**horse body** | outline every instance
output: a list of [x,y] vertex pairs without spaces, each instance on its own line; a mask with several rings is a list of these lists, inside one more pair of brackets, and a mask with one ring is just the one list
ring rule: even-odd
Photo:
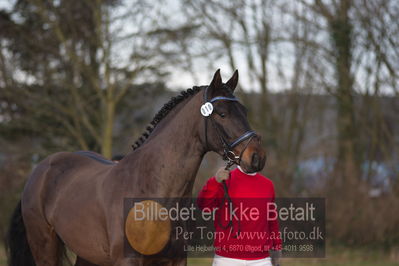
[[72,153],[58,153],[48,157],[36,167],[25,187],[21,202],[23,218],[28,234],[28,240],[42,238],[45,246],[36,241],[30,241],[32,253],[41,253],[45,250],[49,254],[58,253],[63,242],[75,252],[79,249],[79,255],[101,265],[106,259],[95,255],[98,254],[109,254],[109,248],[106,244],[108,238],[104,230],[105,215],[100,211],[104,208],[101,196],[102,185],[106,177],[111,171],[113,166],[105,165],[83,156]]
[[[21,200],[21,209],[17,209],[13,219],[14,223],[10,228],[10,232],[18,227],[26,227],[26,236],[22,234],[18,242],[17,236],[9,235],[11,265],[16,266],[18,258],[16,249],[27,240],[36,266],[58,265],[60,261],[60,252],[64,244],[78,255],[78,263],[86,265],[186,265],[186,259],[171,256],[164,260],[155,261],[143,255],[136,258],[127,258],[124,253],[124,229],[123,204],[125,198],[169,198],[190,197],[196,174],[205,153],[210,150],[223,154],[215,132],[207,131],[200,112],[203,96],[201,92],[185,99],[173,108],[156,126],[143,145],[131,152],[117,164],[101,163],[105,158],[93,153],[87,154],[63,152],[54,154],[39,163],[27,181]],[[243,167],[249,167],[256,162],[254,167],[263,168],[264,162],[258,160],[265,156],[259,143],[252,142],[250,145],[246,144],[242,159]],[[237,111],[240,116],[232,116],[232,120],[217,120],[223,127],[232,126],[226,133],[236,137],[244,128],[249,126],[244,115],[236,105],[231,105],[230,109]],[[231,91],[221,90],[222,84],[219,72],[217,72],[209,88],[213,88],[212,93],[230,95]],[[238,74],[235,78],[232,91],[237,84]],[[240,144],[234,149],[239,152]],[[17,218],[22,214],[23,220]],[[204,141],[204,138],[214,141]]]
[[[197,124],[191,122],[191,127],[178,125],[178,121],[188,121],[181,116],[193,115],[189,112],[180,112],[174,116],[173,121],[164,121],[165,128],[160,124],[153,137],[137,150],[129,154],[116,165],[106,165],[92,159],[79,154],[63,152],[52,155],[39,164],[32,174],[25,188],[22,199],[22,212],[28,234],[28,240],[42,238],[42,241],[30,241],[33,256],[39,252],[41,257],[45,247],[47,254],[56,254],[62,244],[60,240],[79,256],[98,265],[113,265],[127,259],[123,256],[123,239],[124,234],[123,203],[124,198],[157,197],[161,198],[190,196],[195,176],[201,162],[204,152],[197,135],[199,131]],[[190,99],[187,108],[199,109],[200,103],[195,99]],[[157,141],[164,136],[183,136],[179,138],[168,138],[170,141]],[[48,242],[45,246],[36,243]]]

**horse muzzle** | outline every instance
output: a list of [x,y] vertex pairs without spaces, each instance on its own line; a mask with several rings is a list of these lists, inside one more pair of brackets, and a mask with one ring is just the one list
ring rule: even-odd
[[251,164],[252,172],[257,172],[261,171],[264,167],[266,162],[266,157],[264,153],[263,155],[256,152],[252,154],[251,159]]
[[244,151],[240,164],[244,171],[248,173],[260,172],[264,167],[266,162],[266,154],[264,150],[261,146],[260,144],[254,143],[253,145],[249,145],[246,151]]

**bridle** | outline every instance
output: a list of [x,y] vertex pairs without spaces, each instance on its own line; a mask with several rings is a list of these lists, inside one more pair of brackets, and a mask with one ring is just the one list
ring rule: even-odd
[[[238,102],[238,99],[235,97],[230,97],[218,96],[208,100],[208,87],[206,87],[204,92],[203,103],[201,107],[201,113],[204,117],[205,123],[205,144],[208,148],[208,139],[207,135],[208,123],[209,119],[223,147],[223,160],[227,161],[227,164],[225,168],[227,170],[234,164],[240,165],[242,156],[249,144],[256,135],[255,131],[251,130],[246,131],[240,136],[230,143],[223,137],[218,126],[212,118],[211,116],[213,112],[213,103],[220,100]],[[224,196],[224,200],[222,201],[221,206],[227,201],[230,207],[230,212],[232,212],[233,204],[231,199],[228,193],[228,188],[225,180],[223,180]],[[242,142],[248,140],[238,156],[234,153],[233,149]],[[223,226],[219,219],[219,226],[224,229],[231,227],[233,228],[233,221],[234,220],[230,219],[227,225]],[[238,224],[237,234],[233,237],[237,238],[240,233],[240,222],[241,221],[237,220]]]
[[[256,135],[255,131],[251,130],[247,131],[230,143],[224,138],[220,131],[219,127],[212,118],[213,109],[213,103],[221,100],[225,101],[229,101],[238,102],[238,99],[236,97],[232,97],[218,96],[208,100],[208,87],[206,87],[203,96],[203,104],[201,107],[201,113],[204,117],[205,123],[205,144],[208,148],[208,119],[211,123],[223,147],[223,160],[227,161],[226,169],[230,168],[234,164],[240,165],[242,156],[252,139]],[[238,156],[234,153],[233,149],[242,142],[248,140]]]

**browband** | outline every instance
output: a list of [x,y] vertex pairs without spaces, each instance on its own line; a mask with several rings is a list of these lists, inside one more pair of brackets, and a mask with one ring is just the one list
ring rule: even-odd
[[229,97],[220,96],[212,98],[209,102],[211,102],[212,103],[217,101],[220,100],[236,101],[238,101],[238,99],[234,97]]
[[220,100],[237,101],[239,100],[235,97],[231,97],[219,96],[215,97],[208,101],[208,95],[207,97],[208,92],[208,88],[210,87],[206,87],[205,90],[203,97],[204,98],[203,101],[204,103],[208,102],[212,103],[217,101]]

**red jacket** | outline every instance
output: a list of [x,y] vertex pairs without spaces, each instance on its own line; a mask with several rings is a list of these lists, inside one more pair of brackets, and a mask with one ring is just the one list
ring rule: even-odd
[[[210,178],[199,194],[197,201],[198,206],[205,212],[215,211],[215,217],[214,224],[215,230],[214,239],[215,253],[221,256],[239,259],[259,259],[269,257],[269,249],[281,250],[281,246],[282,242],[280,236],[278,222],[276,215],[269,211],[277,209],[274,203],[275,196],[274,187],[272,181],[258,173],[254,175],[246,174],[237,168],[230,172],[230,178],[226,182],[228,189],[228,193],[232,200],[233,204],[233,215],[224,197],[224,191],[222,183],[218,183],[214,177]],[[226,227],[231,219],[232,221],[232,226]],[[270,215],[268,220],[268,210]]]

